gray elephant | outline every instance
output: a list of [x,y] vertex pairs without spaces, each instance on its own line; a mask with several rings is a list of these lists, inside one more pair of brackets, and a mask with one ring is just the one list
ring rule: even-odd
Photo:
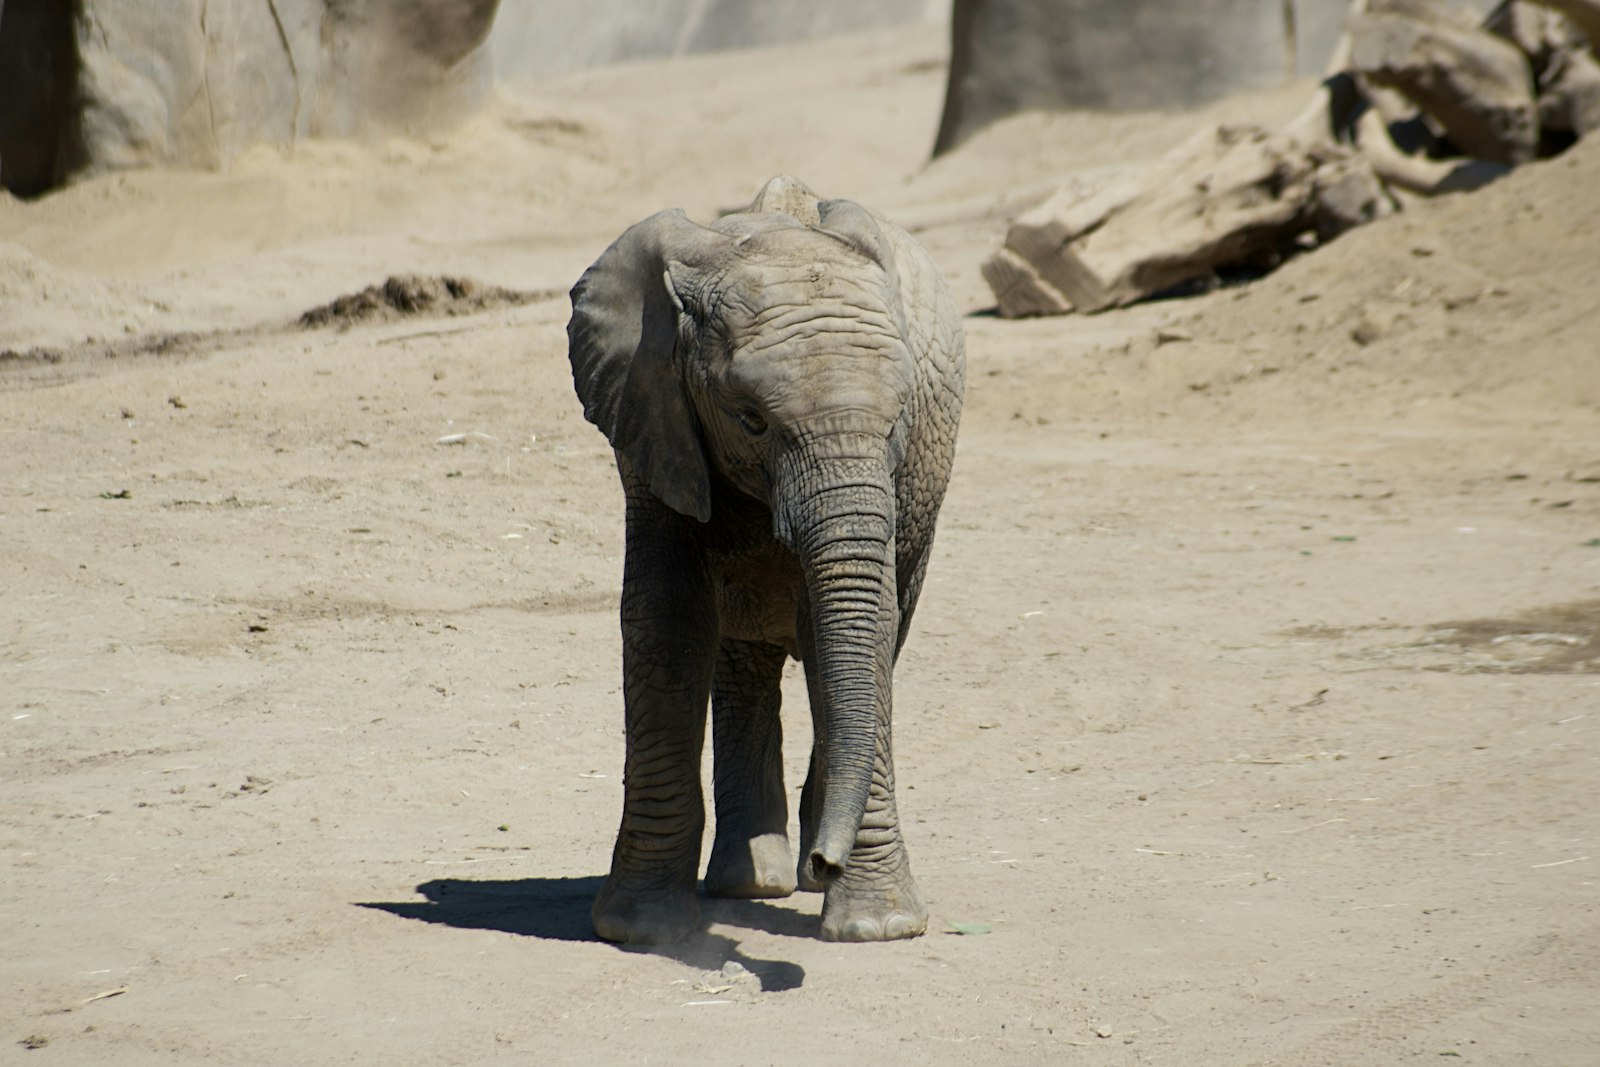
[[[820,928],[826,940],[873,941],[916,936],[926,930],[927,912],[911,873],[896,810],[891,752],[891,674],[916,604],[952,462],[964,385],[964,341],[956,308],[928,254],[908,234],[851,201],[819,199],[792,177],[770,181],[748,210],[701,227],[678,210],[661,212],[626,230],[573,287],[569,350],[577,394],[615,451],[626,500],[626,548],[621,609],[627,747],[624,808],[610,870],[591,912],[597,934],[618,942],[663,943],[687,937],[700,923],[694,890],[705,819],[700,770],[708,695],[712,705],[716,831],[704,884],[710,895],[779,898],[797,889],[826,890]],[[815,739],[800,804],[801,860],[797,871],[787,837],[788,810],[781,763],[780,677],[789,655],[804,663]]]

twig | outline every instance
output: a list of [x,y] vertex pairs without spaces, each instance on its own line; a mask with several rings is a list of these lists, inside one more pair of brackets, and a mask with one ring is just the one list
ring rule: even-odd
[[1290,830],[1280,831],[1280,833],[1287,834],[1295,834],[1330,824],[1344,822],[1349,820],[1342,817],[1335,817],[1312,825]]
[[445,336],[467,332],[474,328],[470,326],[447,329],[438,329],[414,332],[382,339],[375,342],[377,346],[389,345],[411,340],[430,337]]

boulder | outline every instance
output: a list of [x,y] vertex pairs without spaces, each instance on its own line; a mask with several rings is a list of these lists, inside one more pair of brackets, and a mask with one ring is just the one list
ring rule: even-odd
[[952,55],[944,112],[933,153],[949,151],[988,123],[1018,111],[1041,108],[1147,109],[1188,106],[1238,90],[1274,84],[1296,74],[1320,70],[1326,50],[1305,59],[1293,12],[1304,7],[1323,17],[1304,19],[1308,31],[1313,25],[1331,49],[1345,0],[1195,0],[1177,4],[1162,0],[955,0],[952,21]]
[[1511,165],[1534,159],[1539,140],[1537,111],[1528,61],[1517,47],[1489,31],[1434,14],[1426,3],[1401,4],[1391,0],[1384,9],[1357,15],[1350,20],[1350,70],[1372,84],[1397,89],[1440,125],[1447,139],[1462,153],[1476,159]]
[[1559,12],[1572,22],[1587,40],[1592,50],[1600,50],[1600,0],[1533,0]]
[[491,42],[497,79],[512,79],[611,63],[732,49],[790,44],[823,36],[944,21],[950,0],[808,0],[804,3],[754,2],[747,0],[575,0],[502,0]]
[[1557,52],[1541,75],[1538,104],[1541,128],[1548,134],[1567,135],[1572,138],[1586,137],[1600,130],[1600,64],[1593,52],[1585,48],[1574,48]]
[[[459,118],[488,93],[492,73],[485,44],[499,0],[164,0],[160,3],[130,3],[125,0],[5,0],[0,12],[0,56],[50,57],[47,76],[29,76],[7,96],[23,117],[0,126],[0,184],[33,193],[72,175],[154,164],[223,167],[253,143],[290,144],[309,136],[340,136],[396,129],[420,132]],[[17,173],[7,159],[23,159],[28,172]],[[30,161],[54,152],[48,168]],[[37,175],[52,172],[41,187]],[[68,44],[59,47],[64,25]]]
[[[1600,64],[1588,38],[1571,18],[1550,6],[1511,0],[1500,5],[1484,23],[1487,29],[1518,47],[1527,58],[1534,81],[1542,141],[1558,148],[1600,128]],[[1593,9],[1600,13],[1600,0],[1596,0]],[[1583,10],[1577,5],[1567,5],[1574,10]]]
[[1332,145],[1311,145],[1250,125],[1227,125],[1204,131],[1165,157],[1137,187],[1113,187],[1089,196],[1063,192],[1022,217],[1010,227],[1002,250],[981,267],[1005,318],[1078,310],[1092,312],[1127,304],[1227,267],[1273,260],[1312,233],[1320,241],[1394,210],[1392,202],[1364,157]]

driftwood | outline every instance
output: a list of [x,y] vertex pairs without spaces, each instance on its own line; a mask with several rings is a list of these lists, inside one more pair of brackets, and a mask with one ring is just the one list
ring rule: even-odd
[[1308,232],[1324,239],[1392,210],[1392,204],[1366,161],[1334,145],[1310,145],[1254,126],[1236,125],[1205,131],[1166,156],[1137,189],[1110,190],[1084,199],[1060,195],[1019,219],[1009,230],[1003,250],[982,266],[1004,317],[1072,311],[1097,311],[1124,305],[1227,266],[1280,255]]

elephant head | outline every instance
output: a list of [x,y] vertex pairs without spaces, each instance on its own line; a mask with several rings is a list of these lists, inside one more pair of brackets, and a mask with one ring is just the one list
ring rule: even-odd
[[576,283],[569,334],[574,380],[588,419],[603,431],[624,463],[659,500],[683,515],[708,523],[719,493],[735,492],[769,507],[774,537],[793,551],[805,586],[796,630],[808,661],[824,768],[820,817],[805,865],[815,883],[826,884],[843,873],[860,825],[872,778],[876,716],[886,702],[897,637],[896,540],[897,481],[918,391],[891,244],[874,216],[848,200],[816,201],[802,186],[772,184],[763,197],[781,200],[701,227],[676,210],[659,213],[627,230]]

